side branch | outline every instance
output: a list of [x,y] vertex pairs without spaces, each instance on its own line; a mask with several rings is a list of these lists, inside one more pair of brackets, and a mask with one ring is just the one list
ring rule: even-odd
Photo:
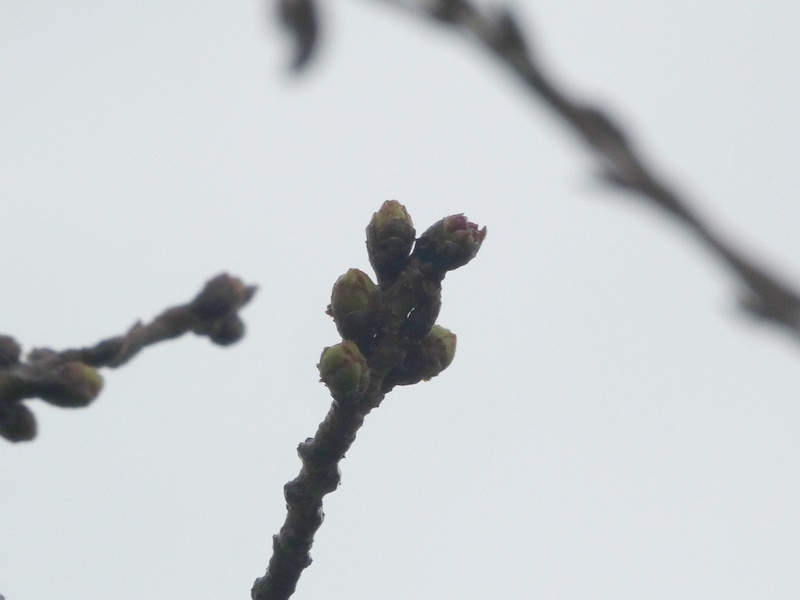
[[28,441],[36,436],[36,423],[32,412],[22,404],[23,400],[37,397],[59,407],[78,407],[87,405],[96,398],[102,387],[102,379],[96,369],[100,367],[118,367],[126,363],[147,346],[191,332],[207,337],[218,345],[230,345],[242,338],[246,327],[237,312],[253,298],[256,288],[226,274],[221,274],[211,279],[194,299],[187,304],[169,308],[148,324],[137,322],[125,334],[104,340],[91,347],[58,351],[47,348],[34,349],[21,361],[21,346],[11,336],[0,336],[0,435],[11,441]]

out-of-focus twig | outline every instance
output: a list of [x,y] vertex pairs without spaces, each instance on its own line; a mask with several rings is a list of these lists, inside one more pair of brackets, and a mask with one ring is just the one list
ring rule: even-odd
[[317,8],[315,0],[278,0],[278,13],[281,21],[286,30],[294,37],[295,51],[291,66],[292,71],[300,71],[307,65],[314,52],[317,44],[318,30],[318,23]]
[[147,346],[191,332],[207,337],[218,345],[230,345],[242,338],[246,327],[237,312],[252,299],[256,290],[255,286],[246,285],[239,279],[222,273],[208,281],[202,291],[189,303],[167,309],[149,323],[136,322],[125,334],[104,340],[90,347],[57,351],[46,348],[33,349],[22,361],[20,345],[12,337],[0,335],[0,435],[11,441],[28,441],[36,436],[36,422],[32,413],[21,401],[38,397],[56,406],[67,407],[85,406],[95,399],[102,387],[102,380],[95,368],[104,367],[118,367],[126,363]]
[[800,338],[800,292],[749,256],[712,226],[689,202],[647,164],[620,124],[601,108],[574,99],[553,80],[532,50],[533,45],[510,8],[482,9],[468,0],[381,0],[386,3],[448,26],[470,38],[492,53],[524,83],[530,92],[542,100],[574,130],[591,150],[600,164],[602,179],[607,183],[635,193],[665,210],[683,224],[734,273],[742,285],[740,305],[752,316],[783,327]]

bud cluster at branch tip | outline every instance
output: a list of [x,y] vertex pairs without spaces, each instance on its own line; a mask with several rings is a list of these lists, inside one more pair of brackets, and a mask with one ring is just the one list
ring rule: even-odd
[[327,310],[344,341],[325,349],[318,365],[322,380],[337,400],[347,397],[368,411],[379,404],[383,396],[353,398],[355,394],[362,394],[367,388],[384,394],[397,385],[408,385],[434,378],[452,363],[456,349],[456,335],[436,323],[441,305],[441,284],[446,272],[464,265],[476,256],[486,236],[486,230],[471,222],[462,214],[448,216],[433,225],[418,239],[412,253],[415,232],[408,210],[396,200],[387,200],[373,215],[366,229],[368,257],[378,277],[378,286],[362,271],[353,267],[335,281]]
[[[91,403],[99,394],[103,385],[103,380],[96,369],[77,360],[61,362],[53,351],[45,349],[32,350],[28,357],[33,359],[34,366],[13,365],[0,378],[0,435],[11,442],[30,441],[36,436],[37,430],[36,420],[29,408],[21,402],[28,398],[38,397],[52,405],[67,408],[82,407]],[[41,360],[41,364],[36,364],[37,357]]]
[[227,346],[238,342],[245,334],[245,324],[238,314],[239,309],[249,302],[257,290],[256,286],[246,285],[239,279],[226,274],[221,274],[208,281],[203,289],[191,303],[190,308],[197,321],[193,324],[192,329],[196,334],[207,335],[212,342],[221,346]]
[[370,263],[375,271],[379,285],[384,288],[394,282],[407,263],[410,252],[415,240],[416,231],[410,216],[404,205],[395,200],[386,200],[374,215],[366,229],[366,242]]
[[97,369],[101,367],[117,367],[129,361],[144,348],[153,344],[178,337],[190,332],[207,337],[216,344],[229,345],[241,339],[245,332],[245,325],[238,313],[254,296],[257,287],[244,284],[240,279],[224,273],[211,278],[191,302],[167,308],[147,324],[137,320],[125,334],[105,339],[90,347],[74,348],[57,351],[46,347],[32,348],[23,358],[21,346],[10,336],[0,334],[0,436],[14,442],[30,440],[36,436],[36,418],[24,402],[29,399],[39,398],[52,405],[66,408],[87,406],[97,398],[103,387],[103,380]]

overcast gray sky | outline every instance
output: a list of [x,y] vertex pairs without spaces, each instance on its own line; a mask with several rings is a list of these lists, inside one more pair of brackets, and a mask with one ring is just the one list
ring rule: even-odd
[[[155,346],[118,371],[105,371],[105,391],[90,408],[68,411],[31,401],[40,429],[33,444],[0,444],[0,592],[8,600],[186,598],[245,598],[269,559],[271,538],[285,519],[282,487],[300,468],[295,445],[314,433],[330,402],[314,367],[322,348],[339,340],[325,309],[334,280],[351,266],[368,270],[363,229],[383,200],[395,197],[409,208],[419,231],[446,214],[463,212],[490,230],[477,260],[446,278],[441,323],[460,335],[453,366],[430,383],[395,390],[369,419],[343,464],[343,484],[325,500],[326,517],[295,598],[722,599],[798,598],[800,590],[800,354],[795,340],[742,318],[735,305],[735,282],[680,228],[643,203],[601,187],[592,177],[593,162],[570,133],[498,66],[465,40],[374,1],[327,3],[320,59],[300,78],[285,74],[290,47],[262,2],[28,2],[0,2],[0,254],[0,333],[14,335],[25,347],[90,345],[195,294],[209,277],[224,269],[262,287],[247,311],[248,337],[227,350],[193,337]],[[646,154],[730,234],[800,282],[800,144],[800,5],[796,2],[517,1],[520,16],[535,35],[536,51],[570,90],[600,102],[627,123]]]

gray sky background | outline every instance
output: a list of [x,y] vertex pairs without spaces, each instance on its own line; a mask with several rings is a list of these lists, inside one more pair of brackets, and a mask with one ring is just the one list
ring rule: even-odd
[[[33,402],[40,434],[32,444],[0,444],[0,488],[2,492],[0,591],[8,600],[184,598],[248,598],[252,581],[265,571],[271,540],[285,518],[282,487],[299,469],[296,444],[314,433],[330,402],[314,367],[322,348],[339,340],[325,309],[333,281],[350,266],[368,270],[363,228],[383,200],[396,197],[408,207],[420,231],[445,214],[463,212],[490,230],[476,261],[446,278],[441,322],[459,334],[458,356],[450,369],[430,383],[395,390],[370,417],[343,465],[343,485],[324,502],[327,515],[295,598],[722,599],[796,599],[800,593],[800,359],[795,340],[742,318],[735,305],[735,282],[682,230],[650,207],[597,185],[592,162],[570,133],[498,66],[463,39],[373,1],[339,2],[323,6],[326,30],[319,60],[300,78],[285,76],[289,47],[261,2],[4,2],[0,4],[0,253],[0,332],[13,335],[26,347],[88,345],[194,296],[208,278],[224,269],[262,287],[244,316],[250,329],[243,342],[224,351],[197,337],[158,345],[118,371],[105,371],[106,389],[91,408],[69,411]],[[582,2],[545,0],[516,3],[542,57],[567,87],[607,106],[627,124],[648,155],[731,234],[800,282],[800,144],[800,5],[796,2]]]

